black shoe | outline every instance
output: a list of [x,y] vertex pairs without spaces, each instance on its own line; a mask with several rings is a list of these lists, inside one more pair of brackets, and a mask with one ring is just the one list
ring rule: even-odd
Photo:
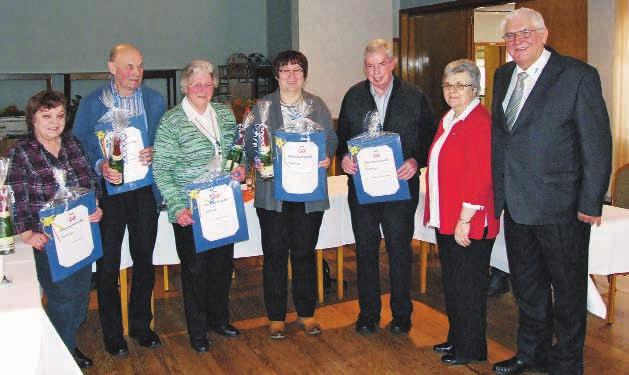
[[543,364],[535,364],[527,363],[521,360],[516,356],[515,356],[507,360],[499,362],[493,365],[493,370],[496,374],[503,375],[510,375],[521,374],[527,372],[547,372],[547,365]]
[[84,369],[87,368],[91,367],[93,364],[93,360],[88,357],[84,354],[77,348],[76,347],[72,353],[72,354],[75,361],[79,367]]
[[448,365],[454,366],[461,365],[465,365],[470,363],[473,362],[485,361],[487,357],[483,357],[475,359],[457,358],[454,352],[450,353],[448,353],[443,355],[441,358],[441,362]]
[[450,344],[447,341],[440,344],[437,344],[433,346],[433,351],[443,354],[449,354],[454,352],[454,346]]
[[106,339],[104,343],[105,345],[105,350],[111,355],[117,357],[123,357],[128,355],[129,353],[127,344],[123,337],[118,338]]
[[492,267],[492,271],[489,280],[487,292],[487,296],[495,296],[505,294],[510,291],[509,278],[509,274],[501,270]]
[[190,342],[192,349],[199,353],[208,352],[209,350],[210,343],[208,339],[204,337],[199,337],[201,338],[192,338],[191,337]]
[[137,344],[143,347],[152,348],[156,348],[161,346],[161,342],[158,335],[150,329],[145,331],[135,332],[129,332],[129,336],[135,340]]
[[390,326],[390,333],[398,335],[402,334],[406,334],[409,332],[412,325],[410,319],[393,319]]
[[356,332],[362,335],[369,335],[373,333],[377,330],[378,323],[377,321],[373,319],[359,318],[356,323],[355,330],[356,328]]
[[240,335],[240,331],[234,326],[228,323],[224,324],[223,324],[215,326],[210,326],[210,330],[220,335],[227,337],[236,337]]

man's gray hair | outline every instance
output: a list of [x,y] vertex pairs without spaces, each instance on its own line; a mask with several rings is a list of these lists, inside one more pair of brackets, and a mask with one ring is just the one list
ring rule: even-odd
[[533,9],[522,7],[524,8],[519,8],[507,14],[507,16],[502,20],[501,25],[501,29],[504,35],[506,29],[506,24],[510,21],[517,19],[525,18],[531,21],[533,28],[537,29],[542,28],[546,28],[545,24],[544,19],[541,13]]
[[477,65],[473,61],[466,59],[460,59],[448,63],[444,69],[443,79],[452,74],[461,73],[467,72],[470,75],[472,87],[476,89],[476,95],[478,96],[480,89],[480,71]]
[[212,63],[208,61],[204,60],[197,59],[189,62],[183,69],[181,74],[180,83],[181,92],[185,95],[187,91],[188,80],[192,74],[199,73],[207,73],[211,75],[213,80],[214,87],[218,87],[218,78],[214,74],[214,67]]
[[365,58],[368,54],[376,52],[380,50],[384,50],[388,58],[390,59],[394,58],[392,47],[390,42],[382,38],[377,38],[368,42],[364,50],[364,56]]

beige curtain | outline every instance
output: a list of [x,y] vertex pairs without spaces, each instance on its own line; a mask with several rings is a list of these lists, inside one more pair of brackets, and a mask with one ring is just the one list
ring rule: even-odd
[[615,51],[613,65],[612,105],[611,116],[613,144],[613,171],[624,164],[629,162],[629,0],[616,0]]

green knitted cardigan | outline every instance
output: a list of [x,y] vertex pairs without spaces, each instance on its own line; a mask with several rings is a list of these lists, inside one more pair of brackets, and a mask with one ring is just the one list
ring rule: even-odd
[[[189,121],[180,104],[164,114],[159,123],[154,144],[154,153],[153,168],[154,180],[166,203],[169,221],[176,222],[176,213],[189,206],[185,191],[185,184],[189,183],[207,171],[208,162],[215,157],[215,148],[212,142]],[[212,102],[211,104],[216,113],[219,127],[221,148],[223,157],[227,155],[234,141],[237,129],[237,125],[231,109],[225,104]]]

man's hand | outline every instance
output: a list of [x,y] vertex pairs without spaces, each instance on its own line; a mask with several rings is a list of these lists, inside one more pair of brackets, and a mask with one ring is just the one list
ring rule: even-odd
[[406,180],[408,180],[414,176],[417,171],[418,164],[414,158],[408,158],[397,171],[397,175],[399,179]]
[[101,168],[102,174],[106,181],[113,184],[118,184],[122,183],[122,174],[114,169],[113,169],[109,167],[109,163],[107,161],[103,161],[101,164]]
[[585,223],[592,225],[600,226],[602,221],[602,220],[601,216],[592,216],[586,215],[580,212],[578,212],[577,216],[578,220],[579,220]]
[[358,170],[356,163],[353,161],[349,154],[346,154],[343,158],[341,164],[341,166],[344,172],[351,175],[354,175]]
[[139,154],[139,158],[143,165],[148,166],[152,163],[153,146],[152,146],[142,149]]

